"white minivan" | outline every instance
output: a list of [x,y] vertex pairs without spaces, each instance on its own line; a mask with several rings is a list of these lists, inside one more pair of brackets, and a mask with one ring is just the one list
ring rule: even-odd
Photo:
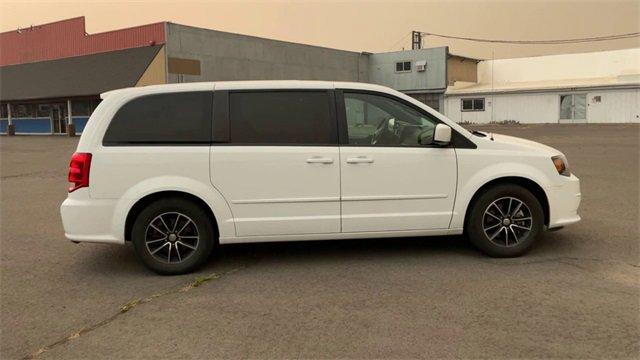
[[579,181],[570,171],[562,152],[538,143],[508,136],[468,131],[415,99],[388,88],[371,84],[309,81],[254,81],[177,84],[141,87],[107,92],[88,122],[70,162],[69,179],[72,185],[60,209],[66,237],[74,242],[133,243],[136,254],[147,267],[161,274],[188,273],[204,263],[218,244],[277,241],[343,239],[465,234],[474,245],[490,256],[503,257],[519,256],[528,250],[540,232],[580,221],[577,211],[581,197]]

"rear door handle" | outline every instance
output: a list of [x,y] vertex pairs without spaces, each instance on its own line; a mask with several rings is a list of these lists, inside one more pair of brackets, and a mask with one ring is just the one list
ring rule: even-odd
[[314,157],[308,158],[306,161],[306,162],[311,164],[315,163],[326,164],[331,164],[333,163],[333,159],[331,158],[315,156]]
[[346,162],[350,164],[368,163],[372,163],[375,161],[371,158],[366,156],[358,156],[356,157],[348,158],[347,157]]

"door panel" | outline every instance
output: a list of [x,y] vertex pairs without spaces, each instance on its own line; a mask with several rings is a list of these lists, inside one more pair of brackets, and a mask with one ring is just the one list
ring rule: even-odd
[[451,220],[456,188],[457,174],[455,149],[435,146],[432,142],[434,130],[438,120],[429,114],[395,97],[385,94],[369,92],[346,91],[337,94],[342,145],[340,149],[341,167],[342,232],[448,229]]
[[53,124],[52,130],[54,134],[59,134],[66,133],[66,108],[65,104],[53,104],[51,107],[51,117]]
[[342,195],[342,232],[447,229],[451,218],[456,188],[456,161],[455,150],[451,148],[405,147],[341,147],[342,171],[341,191]]
[[214,186],[224,195],[234,215],[237,236],[315,234],[340,232],[340,175],[339,148],[335,146],[212,146],[211,151],[211,179]]
[[587,103],[586,102],[586,94],[578,94],[574,95],[574,114],[573,119],[580,120],[585,120],[586,118]]

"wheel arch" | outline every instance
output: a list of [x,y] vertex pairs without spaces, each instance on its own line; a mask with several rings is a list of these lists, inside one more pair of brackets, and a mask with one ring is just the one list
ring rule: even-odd
[[545,226],[549,225],[550,214],[549,201],[547,195],[542,186],[541,186],[536,182],[528,178],[517,176],[506,176],[490,180],[477,189],[466,207],[464,221],[464,227],[466,230],[469,217],[475,203],[481,194],[488,189],[495,186],[503,184],[512,184],[521,186],[532,193],[540,203],[543,209]]
[[171,190],[166,190],[164,191],[160,191],[149,194],[143,197],[134,203],[127,214],[125,222],[124,235],[125,241],[131,241],[131,234],[134,222],[137,217],[142,210],[151,203],[160,199],[170,197],[180,197],[193,202],[202,208],[206,211],[213,225],[216,239],[220,236],[218,221],[213,211],[206,201],[193,194],[181,191]]

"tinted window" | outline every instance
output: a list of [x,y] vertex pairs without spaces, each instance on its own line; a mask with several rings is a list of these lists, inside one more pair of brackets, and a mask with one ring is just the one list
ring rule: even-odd
[[230,141],[234,143],[257,144],[311,144],[320,145],[337,143],[337,136],[336,125],[331,112],[331,99],[326,91],[268,91],[266,92],[238,92],[229,94],[230,122]]
[[182,92],[144,96],[130,101],[117,111],[108,128],[103,141],[104,145],[125,144],[192,144],[197,143],[208,144],[211,139],[212,107],[212,92]]
[[345,93],[344,98],[349,144],[388,146],[414,146],[431,144],[435,127],[437,122],[426,115],[401,102],[385,96],[357,93]]

